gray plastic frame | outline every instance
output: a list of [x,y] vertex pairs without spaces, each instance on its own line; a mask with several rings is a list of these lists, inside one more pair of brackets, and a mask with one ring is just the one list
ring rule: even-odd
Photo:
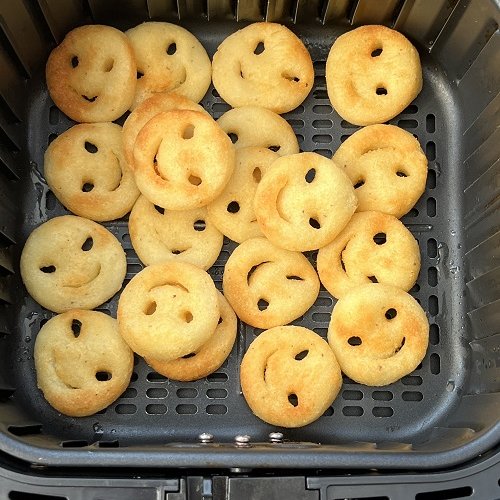
[[[22,84],[27,113],[9,129],[25,130],[17,139],[7,131],[3,147],[17,146],[16,161],[4,161],[13,179],[7,188],[3,185],[5,213],[0,212],[1,229],[7,243],[4,286],[0,291],[4,313],[1,317],[4,347],[0,354],[3,402],[0,406],[0,446],[11,454],[34,462],[67,465],[138,465],[279,467],[358,467],[425,468],[456,464],[492,447],[499,438],[498,420],[494,412],[498,404],[498,370],[494,371],[498,342],[494,319],[497,284],[484,291],[480,281],[498,282],[494,242],[499,239],[490,204],[496,193],[487,179],[495,174],[495,164],[487,169],[494,147],[483,153],[480,138],[491,146],[489,131],[494,120],[498,97],[482,104],[476,95],[466,101],[445,56],[446,40],[425,40],[430,32],[423,30],[415,40],[421,50],[426,85],[414,103],[392,122],[416,134],[429,158],[429,178],[426,192],[413,211],[403,219],[419,240],[422,254],[422,271],[414,294],[428,312],[431,323],[431,345],[423,364],[414,374],[387,388],[370,389],[345,380],[342,395],[319,421],[303,429],[283,431],[289,443],[266,445],[268,432],[276,430],[253,417],[239,391],[238,366],[245,349],[254,337],[253,329],[241,324],[237,343],[227,363],[214,375],[196,383],[180,384],[155,377],[142,361],[138,362],[130,389],[104,413],[84,419],[71,419],[57,414],[45,401],[36,387],[32,358],[33,340],[43,320],[51,316],[28,298],[16,272],[20,249],[31,229],[48,218],[65,213],[43,182],[43,153],[50,138],[68,128],[72,123],[53,106],[38,75]],[[298,135],[302,149],[328,155],[356,128],[342,121],[329,105],[324,84],[324,60],[334,38],[349,27],[342,18],[327,18],[330,6],[341,2],[321,2],[326,27],[301,14],[305,4],[298,2],[292,16],[299,23],[292,27],[307,45],[315,62],[316,86],[302,107],[286,115]],[[188,14],[182,24],[196,33],[211,55],[220,41],[242,24],[221,20],[207,12]],[[323,289],[314,307],[296,323],[311,327],[324,337],[333,301]],[[439,32],[453,37],[462,19],[479,14],[468,2],[457,2],[453,9],[439,11],[444,23]],[[404,1],[398,14],[388,19],[409,35],[422,12]],[[129,266],[128,279],[141,268],[127,237],[125,220],[107,225],[125,245]],[[130,18],[119,22],[106,16],[108,2],[89,2],[93,20],[128,27],[140,21],[131,7]],[[498,40],[498,29],[490,35],[467,69],[459,64],[456,69],[462,86],[479,58]],[[227,108],[212,88],[201,103],[217,117]],[[233,244],[227,242],[211,273],[219,286],[223,265]],[[240,449],[231,443],[237,434],[250,434],[253,446]],[[364,1],[343,13],[360,23]],[[213,433],[217,444],[199,445],[196,437],[203,432]],[[252,16],[242,14],[253,2],[237,2],[235,15],[238,19]],[[482,153],[488,158],[464,172],[462,165]],[[55,36],[55,22],[40,5],[51,32]],[[100,308],[114,315],[117,298]],[[492,326],[477,335],[477,321]],[[2,96],[13,115],[17,114],[3,91]],[[492,3],[487,16],[498,16]],[[476,85],[494,85],[487,78]],[[480,203],[470,205],[480,193]],[[482,26],[491,27],[490,17]],[[274,2],[266,2],[267,13]],[[471,170],[479,171],[476,179]]]

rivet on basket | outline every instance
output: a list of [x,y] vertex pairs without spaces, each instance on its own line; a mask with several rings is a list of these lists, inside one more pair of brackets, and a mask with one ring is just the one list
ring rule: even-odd
[[199,440],[201,444],[212,443],[214,438],[214,437],[212,434],[203,432],[205,433],[201,433],[198,437]]
[[234,439],[235,445],[238,447],[249,447],[250,445],[250,441],[251,437],[248,435],[236,435]]
[[283,433],[279,432],[273,432],[269,433],[269,441],[272,443],[282,443],[284,438]]

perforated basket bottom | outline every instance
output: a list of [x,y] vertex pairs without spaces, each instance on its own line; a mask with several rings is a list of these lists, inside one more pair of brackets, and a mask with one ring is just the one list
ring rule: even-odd
[[[451,411],[459,396],[465,373],[459,335],[451,330],[451,311],[461,311],[457,290],[462,282],[461,272],[449,259],[459,244],[456,237],[457,219],[456,215],[457,195],[453,180],[453,164],[450,152],[458,143],[452,126],[453,100],[444,76],[426,54],[423,58],[425,84],[422,93],[401,115],[391,121],[417,136],[429,160],[429,171],[426,191],[415,207],[403,220],[418,240],[423,258],[419,280],[411,292],[427,312],[431,324],[429,350],[420,367],[397,383],[381,388],[364,387],[345,378],[340,396],[318,421],[302,429],[284,431],[287,439],[326,443],[360,441],[381,442],[391,440],[413,443],[423,439],[429,430]],[[217,372],[202,380],[186,383],[170,381],[151,370],[142,359],[137,359],[129,388],[115,403],[95,416],[77,419],[62,416],[49,406],[37,388],[33,360],[33,344],[40,327],[53,314],[39,307],[26,293],[17,274],[14,294],[17,305],[9,307],[16,328],[7,343],[11,353],[7,368],[17,388],[13,398],[21,403],[36,425],[30,430],[59,436],[64,446],[81,446],[98,441],[104,446],[194,441],[201,432],[209,432],[219,441],[231,441],[236,434],[246,433],[256,440],[266,440],[268,433],[274,429],[252,415],[240,391],[239,367],[243,354],[258,332],[240,322],[237,341],[229,358]],[[67,213],[43,182],[43,154],[50,141],[73,124],[52,104],[40,80],[31,97],[29,120],[28,148],[30,163],[26,167],[21,208],[25,215],[19,223],[18,251],[33,228],[50,218]],[[313,57],[316,76],[314,89],[303,105],[285,116],[297,134],[302,151],[315,151],[328,157],[356,128],[340,119],[332,109],[327,98],[324,73],[326,57],[335,33],[332,29],[314,30],[296,27],[295,31],[302,37]],[[325,338],[334,300],[323,288],[314,306],[294,324],[307,326]],[[128,270],[125,284],[143,267],[131,246],[126,219],[104,224],[121,242],[127,254]],[[190,27],[212,55],[219,42],[235,29],[235,25],[215,25]],[[212,87],[201,103],[216,119],[229,108]],[[226,240],[219,258],[209,272],[220,289],[224,265],[235,244]],[[115,316],[118,295],[98,309]],[[313,262],[316,256],[313,251],[309,256]]]

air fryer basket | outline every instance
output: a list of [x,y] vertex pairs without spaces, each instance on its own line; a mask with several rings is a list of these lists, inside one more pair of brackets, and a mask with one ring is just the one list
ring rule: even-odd
[[[258,1],[192,1],[17,0],[0,4],[0,162],[0,449],[29,462],[58,465],[84,465],[226,467],[347,467],[425,468],[451,466],[491,449],[500,439],[500,373],[499,158],[500,56],[497,1],[402,0]],[[418,282],[411,292],[426,310],[430,323],[430,349],[417,371],[384,388],[363,387],[346,378],[340,396],[318,421],[300,430],[275,429],[253,416],[241,395],[238,364],[257,331],[241,323],[234,351],[220,370],[202,380],[189,383],[172,382],[155,373],[139,358],[129,387],[113,405],[92,417],[76,419],[63,416],[50,407],[36,387],[32,346],[42,324],[53,315],[30,299],[19,277],[19,254],[29,233],[47,219],[67,213],[47,187],[43,177],[43,154],[49,142],[74,124],[53,105],[44,84],[43,69],[48,52],[73,26],[99,22],[125,29],[149,19],[176,22],[191,30],[201,41],[211,56],[222,39],[249,21],[266,19],[288,24],[306,44],[313,58],[316,76],[314,89],[304,103],[286,116],[298,136],[301,149],[329,156],[357,128],[342,120],[330,106],[325,87],[325,59],[336,36],[359,24],[382,23],[400,30],[412,40],[420,51],[424,74],[424,89],[414,102],[391,122],[416,135],[430,162],[426,192],[403,221],[419,241],[423,264]],[[334,300],[323,288],[313,308],[297,321],[325,337]],[[126,218],[105,224],[125,247],[128,263],[127,281],[143,267],[131,247]],[[201,104],[216,118],[229,108],[211,87]],[[235,245],[226,239],[220,258],[209,272],[220,289],[224,263]],[[116,316],[117,296],[98,309]],[[268,444],[268,434],[281,430],[285,442]],[[235,435],[250,435],[250,445],[234,444]],[[199,443],[200,433],[213,434],[213,443]]]

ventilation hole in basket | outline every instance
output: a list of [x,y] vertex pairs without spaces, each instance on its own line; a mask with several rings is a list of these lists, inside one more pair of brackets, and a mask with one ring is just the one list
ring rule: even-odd
[[294,393],[292,393],[288,395],[288,400],[289,402],[292,406],[297,407],[299,403],[297,395]]
[[212,405],[207,405],[206,409],[206,413],[208,414],[215,415],[222,415],[227,413],[228,409],[226,405],[220,404],[210,404]]
[[328,144],[332,142],[332,137],[331,135],[323,134],[317,134],[319,135],[315,135],[312,137],[312,141],[317,144]]
[[428,282],[429,286],[434,287],[436,286],[438,282],[437,275],[437,268],[435,267],[429,267],[428,270]]
[[412,120],[404,119],[398,121],[398,126],[404,129],[414,129],[418,127],[418,123],[416,120]]
[[372,275],[374,276],[368,276],[368,279],[373,283],[378,283],[378,278],[377,280],[376,276]]
[[314,120],[312,123],[313,128],[320,129],[326,128],[328,129],[333,127],[333,122],[330,120]]
[[182,359],[188,359],[193,357],[197,354],[194,352],[192,352],[187,354],[183,356],[182,355]]
[[84,440],[68,440],[66,441],[62,441],[59,445],[65,448],[80,448],[88,446],[88,442]]
[[414,500],[449,500],[463,498],[471,496],[473,493],[473,488],[469,486],[465,486],[463,487],[446,489],[444,490],[436,490],[434,489],[430,492],[425,492],[417,493]]
[[51,134],[49,134],[48,139],[48,145],[50,145],[58,136],[57,134],[53,133]]
[[237,201],[233,201],[229,203],[227,207],[227,211],[234,214],[239,212],[240,208],[240,206],[238,202]]
[[56,271],[56,267],[52,265],[48,266],[44,266],[40,268],[40,272],[41,271],[44,273],[48,274],[52,273]]
[[[317,114],[331,114],[332,112],[332,108],[330,105],[324,104],[320,104],[322,105],[317,105],[313,106],[313,112]],[[297,112],[297,110],[294,111]]]
[[328,296],[323,297],[319,296],[321,297],[318,297],[315,303],[315,305],[320,306],[329,307],[333,305],[333,299],[330,297],[326,297]]
[[78,67],[79,63],[79,59],[76,55],[71,58],[71,64],[72,68],[74,68]]
[[195,186],[199,186],[202,182],[201,178],[197,176],[194,175],[190,175],[188,179],[189,183]]
[[427,241],[427,253],[428,257],[432,258],[436,258],[437,256],[437,241],[432,238]]
[[416,105],[412,104],[413,105],[410,105],[401,113],[406,114],[415,114],[418,112],[418,108]]
[[393,395],[392,392],[388,391],[375,391],[372,393],[372,397],[374,400],[385,401],[389,401],[393,399]]
[[421,385],[423,381],[422,377],[414,375],[409,375],[402,378],[401,381],[403,385],[408,385],[412,386]]
[[138,376],[137,372],[133,372],[130,379],[131,382],[136,382],[138,380]]
[[187,311],[183,313],[183,318],[186,323],[191,323],[193,320],[193,316],[191,312],[189,311]]
[[167,389],[163,388],[148,388],[146,392],[146,396],[151,399],[162,399],[168,396],[168,392]]
[[410,289],[409,293],[416,293],[420,291],[420,285],[417,284],[419,283],[415,283],[411,289]]
[[80,334],[81,330],[82,324],[79,320],[73,318],[71,326],[72,332],[75,338],[78,338]]
[[346,416],[362,416],[364,412],[363,408],[358,406],[346,406],[342,409],[342,413]]
[[84,242],[81,247],[82,251],[89,251],[92,249],[93,245],[93,239],[92,237],[88,237]]
[[225,103],[214,103],[212,106],[212,111],[216,114],[222,113],[227,111],[232,108],[227,104]]
[[340,142],[342,143],[346,141],[350,136],[351,135],[342,135],[340,138]]
[[152,382],[163,382],[167,381],[167,378],[164,376],[156,372],[150,372],[146,377],[147,381]]
[[320,327],[317,327],[313,328],[313,331],[319,335],[326,338],[328,330],[327,328]]
[[438,299],[438,297],[434,295],[430,295],[432,296],[429,296],[428,305],[429,314],[432,316],[437,316],[439,312]]
[[404,391],[401,396],[404,401],[420,401],[423,399],[423,395],[421,392],[417,391]]
[[82,98],[89,102],[93,103],[94,102],[95,102],[98,96],[94,96],[90,97],[86,95],[82,95]]
[[439,327],[437,324],[431,324],[430,326],[429,337],[429,341],[431,345],[438,345],[440,340]]
[[228,393],[226,389],[208,389],[206,392],[207,397],[211,399],[224,399],[227,397]]
[[259,42],[254,50],[254,54],[257,55],[259,55],[263,53],[265,49],[265,46],[263,42]]
[[436,215],[436,202],[435,198],[431,197],[430,196],[427,200],[427,215],[430,217],[435,217]]
[[112,379],[112,375],[110,372],[106,371],[99,371],[95,373],[95,376],[96,380],[101,381],[108,381]]
[[305,178],[306,182],[308,183],[312,183],[315,178],[316,174],[316,170],[313,168],[312,168],[306,173]]
[[406,217],[410,218],[414,218],[418,216],[419,214],[419,213],[418,209],[414,208],[412,208],[406,215]]
[[154,314],[156,310],[157,306],[157,304],[155,301],[151,301],[146,307],[144,311],[144,314],[149,316]]
[[146,410],[146,414],[153,415],[165,414],[167,411],[167,406],[163,404],[148,404],[150,405],[146,405],[145,412]]
[[194,137],[194,132],[195,128],[194,125],[190,124],[188,124],[183,131],[182,136],[183,139],[188,140]]
[[310,218],[309,220],[309,224],[312,228],[316,229],[320,229],[321,227],[321,226],[318,220],[314,218]]
[[228,380],[228,376],[226,373],[216,372],[207,376],[206,378],[208,382],[224,382]]
[[387,89],[383,87],[377,87],[376,92],[377,95],[387,95]]
[[144,75],[144,73],[140,71],[137,71],[136,76],[137,80],[141,79]]
[[166,53],[169,55],[173,55],[176,53],[177,49],[176,43],[174,42],[169,44],[166,50]]
[[430,189],[434,189],[436,186],[436,173],[434,170],[430,169],[428,169],[427,176],[426,187]]
[[89,182],[85,182],[87,183],[84,183],[81,189],[82,189],[82,192],[89,192],[93,190],[94,186],[94,184]]
[[298,353],[298,354],[294,356],[294,359],[299,361],[302,360],[308,356],[309,350],[304,350]]
[[299,119],[288,119],[288,123],[295,129],[300,129],[304,127],[305,126],[305,122],[303,120]]
[[270,303],[266,300],[262,298],[258,301],[257,305],[260,311],[264,311],[268,308],[269,304]]
[[344,390],[342,393],[342,398],[345,400],[359,400],[363,399],[363,394],[361,391],[355,390]]
[[314,99],[320,100],[324,100],[328,99],[328,95],[326,89],[320,88],[318,88],[313,91],[313,95]]
[[330,159],[332,155],[332,150],[328,149],[313,149],[313,153],[314,152]]
[[187,399],[189,399],[194,398],[198,396],[198,390],[193,387],[182,387],[179,389],[177,389],[176,393],[178,398]]
[[55,106],[51,106],[49,110],[49,122],[51,125],[55,125],[59,123],[60,119],[60,113],[59,109]]
[[121,394],[120,398],[131,399],[136,398],[138,393],[137,389],[129,387]]
[[45,198],[45,206],[48,211],[51,211],[55,209],[57,204],[57,199],[52,191],[48,190],[46,193]]
[[238,140],[238,135],[235,133],[231,132],[227,134],[231,140],[231,141],[234,145]]
[[118,404],[115,408],[115,412],[118,414],[128,414],[128,415],[136,413],[137,409],[136,405],[130,404]]
[[391,417],[394,413],[393,409],[389,407],[374,407],[372,410],[372,414],[376,417],[382,418],[387,417]]
[[437,353],[433,353],[430,357],[430,370],[433,375],[438,375],[440,372],[440,357]]
[[375,58],[381,55],[383,50],[381,49],[383,48],[377,48],[371,52],[371,57]]
[[180,404],[176,406],[175,410],[177,414],[187,414],[189,415],[196,414],[198,410],[197,406],[193,404]]
[[361,180],[357,181],[354,185],[354,189],[357,189],[361,187],[365,184],[365,181],[364,180]]
[[428,114],[426,117],[426,131],[429,133],[434,133],[435,131],[435,116],[432,114]]
[[397,310],[393,308],[389,308],[385,313],[385,317],[387,320],[391,320],[395,318],[397,315]]
[[434,161],[436,158],[436,146],[434,142],[433,141],[429,141],[426,145],[426,156],[428,161]]
[[112,441],[99,441],[97,442],[97,446],[100,448],[118,448],[120,447],[119,442],[118,440],[114,440]]
[[334,408],[330,406],[325,411],[322,416],[325,417],[332,416],[334,413]]
[[20,425],[18,426],[12,425],[8,427],[8,431],[12,434],[16,436],[23,436],[41,434],[42,430],[42,424],[34,424],[32,425]]

